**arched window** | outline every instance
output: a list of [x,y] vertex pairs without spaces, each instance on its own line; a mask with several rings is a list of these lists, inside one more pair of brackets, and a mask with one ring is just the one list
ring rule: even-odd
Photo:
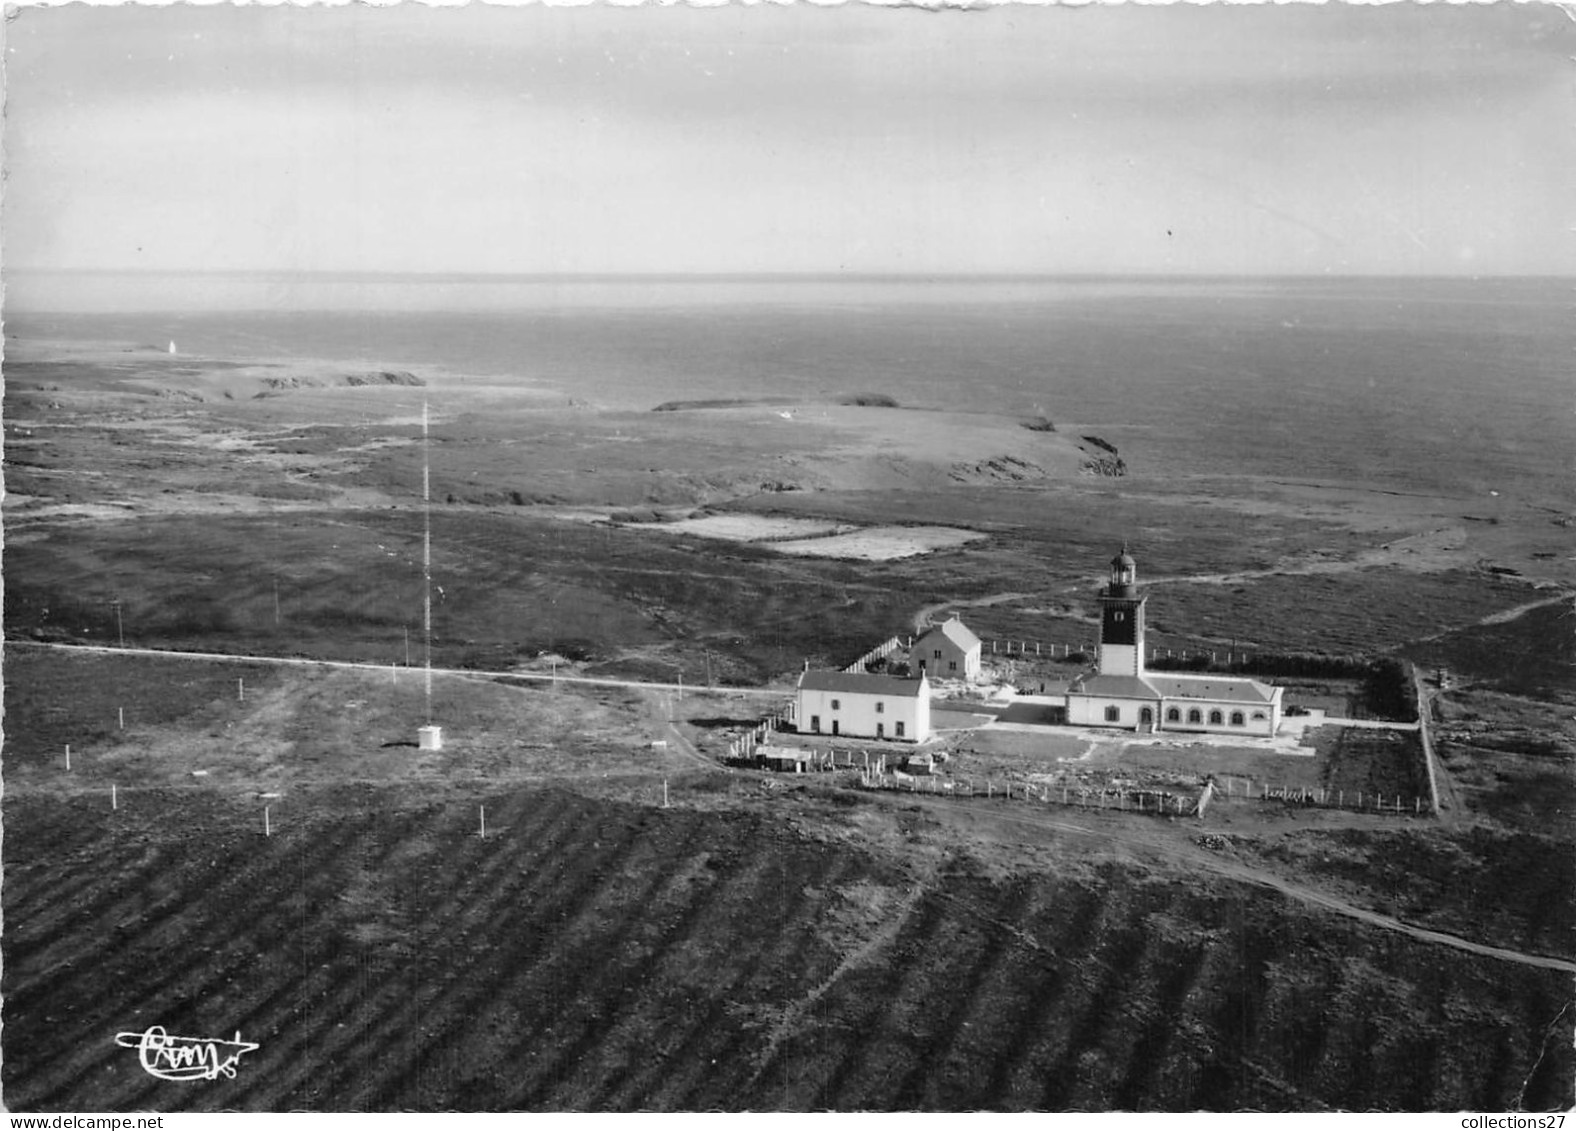
[[1166,722],[1181,722],[1181,713],[1179,708],[1175,707],[1167,708],[1166,717]]
[[1140,723],[1144,725],[1152,724],[1154,718],[1152,708],[1145,707],[1140,710]]
[[1202,713],[1197,709],[1189,709],[1187,720],[1189,724],[1200,724],[1202,721]]
[[1105,721],[1110,722],[1120,722],[1120,709],[1116,706],[1107,706],[1105,709]]
[[1240,711],[1233,711],[1230,717],[1230,723],[1234,726],[1241,726],[1245,725],[1244,713]]
[[1252,717],[1255,721],[1262,721],[1266,719],[1265,713],[1261,711],[1254,711]]
[[1223,721],[1223,716],[1221,711],[1217,710],[1211,710],[1209,716],[1209,721],[1210,725],[1221,725]]

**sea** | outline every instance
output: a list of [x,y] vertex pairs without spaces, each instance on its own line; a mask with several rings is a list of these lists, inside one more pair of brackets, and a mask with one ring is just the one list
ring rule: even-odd
[[62,274],[9,280],[6,347],[53,341],[156,346],[176,340],[183,355],[232,360],[318,358],[391,367],[428,367],[520,383],[600,406],[640,411],[672,400],[884,394],[907,406],[1047,417],[1062,431],[1098,435],[1117,445],[1135,476],[1233,476],[1360,484],[1399,492],[1576,510],[1576,279],[1347,279],[755,277],[114,276]]

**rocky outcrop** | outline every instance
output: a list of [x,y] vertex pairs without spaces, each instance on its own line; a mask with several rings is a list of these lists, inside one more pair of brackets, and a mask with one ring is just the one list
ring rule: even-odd
[[1127,470],[1125,462],[1120,456],[1116,446],[1097,436],[1087,435],[1082,437],[1077,447],[1089,457],[1082,463],[1080,470],[1085,474],[1106,477],[1120,477],[1125,475]]
[[279,392],[308,388],[360,387],[391,386],[424,387],[426,383],[423,379],[407,371],[382,370],[378,371],[329,375],[296,375],[284,377],[265,376],[260,379],[266,390],[257,397],[266,397]]
[[1048,475],[1043,467],[1012,455],[1002,455],[974,463],[954,463],[950,468],[949,479],[962,483],[979,483],[983,482],[1014,483],[1045,479]]

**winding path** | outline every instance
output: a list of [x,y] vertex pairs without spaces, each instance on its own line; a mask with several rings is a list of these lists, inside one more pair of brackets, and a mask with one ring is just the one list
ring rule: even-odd
[[[412,673],[426,670],[418,667],[400,668],[396,665],[245,654],[197,652],[163,649],[76,644],[19,640],[6,640],[6,647],[26,647],[66,652],[182,659],[218,662],[325,668],[385,673],[392,667]],[[442,668],[434,667],[431,673],[442,676],[514,680],[623,688],[648,691],[709,691],[730,694],[786,697],[792,692],[785,688],[757,688],[728,686],[712,688],[694,684],[666,683],[532,672]]]
[[1018,592],[1007,592],[980,598],[943,602],[922,607],[914,616],[913,623],[915,634],[922,633],[930,627],[936,614],[948,609],[986,607],[1016,600],[1032,599],[1037,594]]
[[[1274,890],[1288,898],[1386,930],[1402,933],[1418,940],[1520,965],[1576,974],[1576,961],[1552,956],[1526,953],[1481,943],[1452,934],[1416,926],[1284,878],[1267,871],[1221,858],[1213,853],[1173,839],[1150,836],[1128,829],[1099,829],[1049,817],[993,812],[990,820],[1094,838],[1150,851],[1173,863],[1181,856],[1191,865],[1235,881]],[[899,793],[905,806],[955,807],[958,802]]]

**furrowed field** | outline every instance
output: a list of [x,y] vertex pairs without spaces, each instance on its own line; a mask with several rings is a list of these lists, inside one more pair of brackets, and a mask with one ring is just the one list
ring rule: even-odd
[[[1568,975],[1505,966],[1299,909],[1275,897],[1171,870],[1089,862],[995,878],[970,853],[942,847],[923,817],[867,802],[830,807],[810,793],[789,797],[774,814],[712,811],[716,791],[750,787],[700,777],[680,791],[703,809],[654,807],[553,789],[520,789],[433,802],[410,790],[350,786],[321,789],[279,806],[274,836],[263,838],[256,809],[190,788],[129,792],[115,812],[99,796],[30,797],[8,804],[6,1102],[15,1110],[931,1109],[1216,1108],[1541,1109],[1567,1102],[1570,1048],[1549,1030],[1568,992]],[[241,1059],[235,1079],[195,1085],[150,1078],[113,1036],[157,1024],[178,1035],[242,1036],[261,1047]],[[926,849],[892,853],[799,831],[809,817],[834,829],[881,823]],[[487,804],[489,837],[479,838],[475,803]]]

